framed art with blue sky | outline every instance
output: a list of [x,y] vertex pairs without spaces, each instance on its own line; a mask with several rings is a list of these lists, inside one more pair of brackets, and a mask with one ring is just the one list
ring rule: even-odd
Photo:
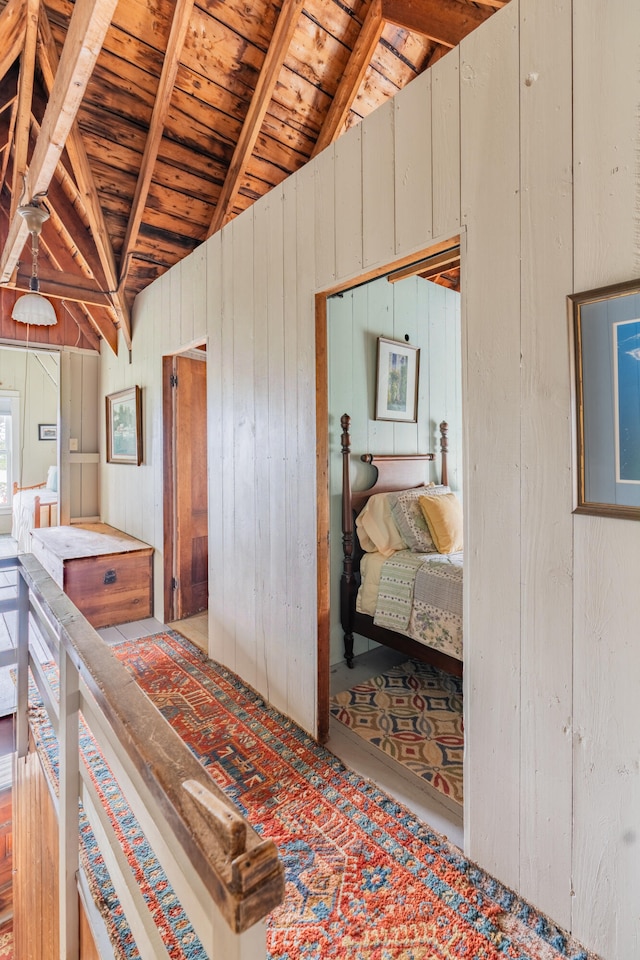
[[574,374],[574,443],[576,458],[575,512],[628,519],[640,519],[640,279],[569,296]]

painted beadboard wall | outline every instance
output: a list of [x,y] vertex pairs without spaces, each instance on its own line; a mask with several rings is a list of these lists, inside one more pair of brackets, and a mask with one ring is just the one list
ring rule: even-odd
[[[57,464],[57,445],[55,441],[39,441],[38,423],[57,423],[59,368],[58,354],[7,348],[0,348],[0,390],[16,392],[19,396],[19,421],[17,425],[19,440],[17,461],[14,465],[14,477],[20,485],[27,486],[47,480],[48,467]],[[6,513],[0,515],[0,532],[10,533],[12,524],[11,509]]]
[[17,391],[20,397],[19,431],[20,441],[20,451],[16,477],[23,486],[46,481],[48,468],[57,462],[57,446],[55,441],[39,441],[38,423],[57,424],[58,409],[59,354],[6,348],[0,350],[0,386],[2,390]]
[[[375,479],[376,469],[359,461],[361,453],[420,453],[440,450],[439,422],[446,420],[449,424],[449,484],[462,496],[462,406],[460,316],[460,293],[415,277],[392,283],[383,277],[330,298],[327,308],[329,391],[329,459],[330,519],[331,663],[340,662],[344,657],[343,632],[340,623],[339,592],[343,558],[341,528],[342,492],[341,417],[346,411],[351,417],[352,458],[351,467],[352,482],[360,489],[370,486]],[[420,364],[417,423],[395,423],[375,420],[376,358],[378,335],[404,342],[406,334],[411,344],[420,348]],[[376,645],[356,635],[354,646],[356,655]],[[440,482],[441,461],[438,455],[427,479]]]
[[555,0],[514,0],[418,80],[149,288],[136,304],[132,363],[103,354],[104,393],[138,382],[144,387],[146,463],[140,468],[102,466],[104,519],[156,545],[161,567],[162,527],[160,356],[205,335],[208,339],[211,580],[211,651],[309,730],[315,726],[316,610],[314,344],[314,293],[463,230],[463,295],[464,482],[467,553],[465,607],[466,671],[465,844],[467,853],[610,960],[629,960],[639,955],[640,823],[640,654],[638,650],[640,539],[637,523],[573,516],[569,360],[565,294],[639,275],[637,163],[640,7],[623,0],[566,5]]
[[[100,518],[99,487],[99,425],[104,417],[104,403],[100,391],[100,356],[95,352],[66,349],[61,354],[60,422],[61,426],[61,522],[68,523],[70,519],[91,521]],[[73,438],[77,449],[70,451],[70,442]]]

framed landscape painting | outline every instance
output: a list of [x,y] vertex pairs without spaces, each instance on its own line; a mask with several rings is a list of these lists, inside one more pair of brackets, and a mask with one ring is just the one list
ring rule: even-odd
[[111,463],[119,463],[139,465],[142,461],[142,416],[141,389],[138,385],[106,396],[107,461]]
[[377,345],[377,367],[375,419],[396,421],[417,422],[418,379],[419,367],[419,348],[402,341],[396,341],[378,336]]
[[575,495],[575,512],[629,519],[640,519],[640,280],[569,296],[574,374],[574,439],[576,474]]

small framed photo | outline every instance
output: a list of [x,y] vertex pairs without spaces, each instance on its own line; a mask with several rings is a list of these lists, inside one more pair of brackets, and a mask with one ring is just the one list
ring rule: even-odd
[[377,366],[375,420],[383,420],[413,422],[417,422],[418,381],[420,349],[403,341],[396,341],[378,336],[377,345]]
[[575,513],[640,520],[640,279],[569,296],[572,346],[575,472]]
[[40,441],[47,440],[57,440],[57,424],[38,424],[38,438]]
[[139,465],[142,461],[142,414],[141,389],[138,385],[106,396],[107,462]]

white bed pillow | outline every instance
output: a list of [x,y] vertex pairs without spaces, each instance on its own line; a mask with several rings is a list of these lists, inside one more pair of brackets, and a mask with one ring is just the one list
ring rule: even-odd
[[53,465],[48,468],[48,472],[46,484],[46,490],[53,492],[57,492],[57,480],[58,470],[57,466]]
[[416,553],[437,553],[438,551],[430,534],[427,523],[419,503],[420,498],[426,496],[440,496],[451,492],[449,486],[443,485],[431,485],[427,487],[419,487],[397,493],[388,494],[391,513],[399,532],[407,547]]
[[378,552],[387,557],[391,556],[395,551],[406,549],[406,545],[393,519],[387,493],[376,494],[369,498],[363,509],[356,519],[356,527],[360,544],[365,552]]

